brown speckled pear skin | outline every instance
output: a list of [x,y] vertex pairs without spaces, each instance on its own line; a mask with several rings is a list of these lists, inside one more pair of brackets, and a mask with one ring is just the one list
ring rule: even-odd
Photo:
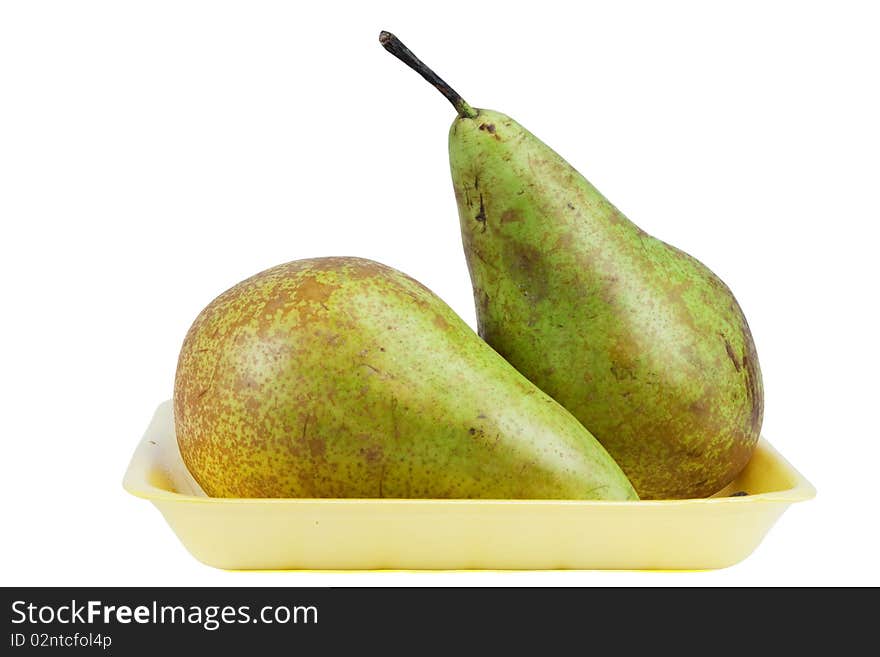
[[516,498],[637,500],[637,496],[624,474],[603,448],[571,414],[527,380],[478,337],[443,301],[414,279],[376,262],[355,258],[320,258],[292,262],[259,273],[220,295],[201,312],[187,334],[179,358],[174,391],[174,413],[178,443],[187,467],[209,496],[252,498]]
[[743,469],[757,444],[763,416],[763,388],[755,346],[747,323],[732,293],[719,278],[693,257],[650,236],[626,218],[565,160],[510,117],[490,110],[472,110],[473,116],[458,116],[449,133],[449,154],[465,252],[474,289],[480,335],[533,382],[573,413],[602,443],[627,474],[642,499],[704,497],[721,489]]
[[757,444],[763,416],[763,387],[755,346],[747,323],[735,298],[722,281],[696,259],[650,236],[626,218],[565,160],[511,118],[498,112],[474,108],[393,35],[383,30],[378,38],[382,46],[429,82],[452,104],[458,114],[449,133],[449,153],[465,253],[474,290],[480,335],[533,382],[573,413],[606,447],[644,499],[703,497],[719,491],[743,469]]

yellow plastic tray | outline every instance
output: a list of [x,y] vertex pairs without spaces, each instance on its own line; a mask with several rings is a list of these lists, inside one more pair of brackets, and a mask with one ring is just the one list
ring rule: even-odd
[[[184,545],[198,560],[215,567],[227,569],[315,570],[438,569],[641,569],[690,570],[722,568],[741,561],[754,550],[788,505],[814,497],[815,488],[763,439],[746,469],[732,484],[711,499],[636,502],[513,500],[262,499],[207,498],[183,465],[175,439],[171,401],[160,405],[128,468],[123,484],[130,494],[150,500],[157,507]],[[748,496],[729,497],[731,491],[748,491]]]

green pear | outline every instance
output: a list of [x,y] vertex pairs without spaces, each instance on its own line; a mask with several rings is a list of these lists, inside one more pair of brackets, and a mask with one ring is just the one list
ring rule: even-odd
[[572,415],[526,379],[476,335],[441,299],[411,277],[376,262],[355,258],[319,258],[292,262],[259,273],[220,295],[201,312],[187,334],[180,353],[174,391],[175,424],[180,451],[190,472],[211,497],[409,498],[547,498],[637,500],[633,487],[606,451]]
[[383,32],[382,45],[421,74],[448,98],[458,112],[449,134],[450,161],[464,247],[475,296],[479,334],[521,372],[575,415],[609,451],[643,499],[701,497],[714,493],[734,479],[748,461],[758,440],[763,414],[763,388],[755,346],[745,318],[732,293],[718,277],[693,257],[651,236],[632,223],[566,161],[513,119],[498,112],[473,108],[391,35]]

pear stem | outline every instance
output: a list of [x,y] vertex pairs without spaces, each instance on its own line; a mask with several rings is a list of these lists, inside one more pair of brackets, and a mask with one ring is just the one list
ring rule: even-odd
[[479,114],[463,98],[411,52],[396,36],[389,32],[381,31],[379,38],[379,42],[385,49],[418,73],[441,93],[453,106],[462,118],[474,118]]

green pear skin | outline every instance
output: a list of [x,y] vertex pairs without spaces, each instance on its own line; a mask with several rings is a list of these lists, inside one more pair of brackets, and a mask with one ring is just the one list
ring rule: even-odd
[[451,102],[459,114],[449,132],[449,155],[464,248],[472,282],[480,336],[529,379],[573,413],[608,450],[644,499],[705,497],[721,489],[745,467],[758,441],[763,415],[763,388],[756,350],[747,322],[732,293],[719,278],[693,257],[645,233],[622,214],[564,159],[506,114],[472,107],[389,32],[380,34],[381,45],[421,75]]
[[411,277],[378,263],[358,258],[321,258],[290,262],[253,276],[220,295],[201,312],[188,332],[180,353],[174,389],[175,426],[181,453],[189,470],[209,496],[252,498],[517,498],[637,500],[630,482],[600,444],[571,414],[531,383],[487,345],[438,297]]
[[474,290],[479,334],[524,375],[573,413],[597,437],[624,470],[643,499],[706,497],[722,488],[744,468],[757,444],[763,416],[763,389],[756,349],[746,320],[731,291],[709,269],[689,255],[649,235],[625,217],[564,159],[507,115],[479,109],[475,118],[458,117],[449,132],[449,156],[464,248]]

